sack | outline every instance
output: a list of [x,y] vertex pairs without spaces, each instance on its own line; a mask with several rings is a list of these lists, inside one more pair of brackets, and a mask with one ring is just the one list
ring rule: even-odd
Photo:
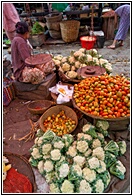
[[15,92],[12,81],[10,78],[4,78],[3,81],[3,106],[8,106],[15,97]]

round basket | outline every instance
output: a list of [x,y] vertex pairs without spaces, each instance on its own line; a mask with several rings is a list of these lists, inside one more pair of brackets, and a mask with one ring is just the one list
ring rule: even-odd
[[49,30],[61,31],[60,30],[60,22],[53,22],[55,23],[51,22],[46,22],[46,25]]
[[72,102],[75,109],[76,108],[81,112],[92,119],[93,121],[94,126],[98,120],[103,120],[108,121],[109,125],[109,131],[118,131],[125,130],[127,129],[130,122],[130,117],[126,117],[114,118],[104,118],[102,117],[89,114],[86,112],[80,109],[76,104],[74,100],[74,98],[72,98]]
[[64,82],[78,83],[82,80],[76,79],[72,79],[67,77],[62,71],[58,70],[58,74],[61,81]]
[[70,107],[63,105],[58,105],[54,106],[48,109],[40,118],[39,125],[40,123],[40,127],[45,133],[46,131],[46,130],[43,124],[44,120],[48,117],[52,116],[53,114],[55,115],[59,114],[62,110],[64,111],[66,116],[70,118],[76,122],[75,126],[72,130],[71,133],[74,131],[77,126],[78,122],[78,119],[76,114]]
[[57,13],[59,12],[55,13],[49,14],[45,16],[47,22],[57,22],[62,20],[62,13]]
[[27,159],[23,156],[16,154],[8,152],[4,152],[3,154],[9,161],[9,162],[13,168],[17,169],[18,172],[28,177],[31,183],[32,183],[33,191],[35,193],[37,189],[37,186],[36,185],[34,173],[30,164]]
[[27,106],[27,107],[31,114],[38,114],[36,115],[41,114],[42,114],[49,108],[53,105],[57,104],[56,103],[48,100],[37,100],[30,102]]
[[75,20],[68,20],[64,21],[61,21],[60,23],[61,33],[63,41],[69,43],[67,42],[72,42],[77,40],[79,32],[80,22]]
[[61,32],[59,31],[53,30],[49,30],[50,36],[54,39],[61,39]]

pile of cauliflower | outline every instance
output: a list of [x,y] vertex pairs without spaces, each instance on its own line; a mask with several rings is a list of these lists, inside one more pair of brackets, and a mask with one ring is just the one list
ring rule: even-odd
[[56,67],[62,72],[66,75],[67,78],[74,79],[80,79],[81,75],[80,77],[77,73],[77,71],[79,68],[91,65],[104,67],[105,68],[107,73],[110,74],[112,71],[112,64],[108,62],[109,61],[105,59],[100,55],[99,55],[97,50],[95,49],[86,50],[85,48],[81,48],[77,51],[71,51],[70,55],[68,57],[64,57],[61,55],[54,56],[53,59],[54,62]]
[[[52,193],[103,193],[108,186],[111,180],[111,173],[121,179],[124,179],[126,170],[122,162],[118,160],[118,156],[123,155],[126,151],[126,142],[124,141],[114,142],[116,141],[110,140],[108,143],[104,140],[107,135],[107,130],[104,129],[101,122],[98,122],[97,126],[93,126],[92,124],[88,123],[83,126],[81,132],[77,134],[76,140],[72,134],[66,134],[61,137],[55,135],[55,133],[50,130],[44,133],[40,128],[37,132],[36,138],[33,146],[30,150],[31,154],[29,161],[32,166],[37,167],[40,173],[45,177],[46,181],[49,185],[49,192]],[[107,123],[105,120],[105,126]]]

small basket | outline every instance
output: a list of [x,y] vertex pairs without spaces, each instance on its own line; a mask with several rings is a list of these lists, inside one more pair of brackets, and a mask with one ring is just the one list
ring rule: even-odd
[[72,129],[71,134],[76,128],[78,123],[78,119],[76,114],[70,107],[63,105],[58,105],[54,106],[48,109],[40,118],[40,123],[39,121],[40,127],[45,133],[46,131],[46,130],[43,124],[44,120],[48,117],[54,115],[52,114],[56,115],[59,114],[62,110],[64,111],[66,116],[70,118],[76,122],[75,127]]
[[80,38],[82,48],[84,48],[88,50],[93,48],[96,41],[96,37],[94,36],[84,36]]
[[33,101],[29,103],[27,107],[31,114],[37,114],[35,115],[42,114],[49,108],[53,105],[56,105],[56,103],[48,100],[35,100],[37,101]]
[[72,42],[77,40],[79,32],[80,22],[75,20],[68,20],[64,21],[61,21],[60,23],[61,33],[63,41],[69,43],[67,42]]

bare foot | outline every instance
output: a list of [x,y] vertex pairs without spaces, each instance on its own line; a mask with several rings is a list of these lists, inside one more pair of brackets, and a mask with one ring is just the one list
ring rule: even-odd
[[115,46],[113,45],[111,45],[106,48],[110,49],[115,49]]

